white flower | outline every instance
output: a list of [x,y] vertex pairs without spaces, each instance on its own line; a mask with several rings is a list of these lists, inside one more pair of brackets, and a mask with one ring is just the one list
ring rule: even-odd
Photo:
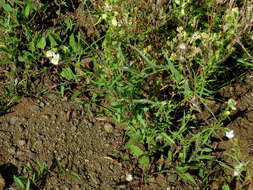
[[234,171],[233,176],[235,176],[235,177],[240,175],[240,174],[242,170],[244,165],[241,163],[240,163],[234,167]]
[[60,55],[59,54],[55,54],[51,60],[51,63],[55,65],[58,65],[59,63]]
[[234,177],[239,176],[239,172],[236,170],[234,170],[233,176],[236,176]]
[[106,11],[112,11],[112,6],[107,3],[105,3],[104,7]]
[[55,52],[53,50],[50,50],[46,51],[45,55],[46,53],[46,57],[54,57],[55,56]]
[[133,180],[133,176],[131,174],[127,174],[126,177],[126,181],[131,182]]
[[233,100],[235,99],[230,98],[227,102],[228,106],[230,109],[235,111],[236,109],[237,101]]
[[234,130],[229,130],[231,131],[226,132],[226,137],[230,139],[234,138],[235,137]]

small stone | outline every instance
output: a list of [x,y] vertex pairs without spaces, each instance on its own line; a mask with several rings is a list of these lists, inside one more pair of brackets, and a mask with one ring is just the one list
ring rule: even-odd
[[26,141],[24,140],[18,140],[17,143],[18,146],[24,146],[26,143]]
[[133,176],[131,174],[127,174],[126,177],[126,181],[131,182],[133,180]]
[[33,111],[37,111],[36,112],[40,110],[40,107],[36,105],[33,105],[29,108]]
[[173,174],[169,174],[167,178],[167,181],[171,183],[175,183],[177,180],[177,175],[172,173]]
[[57,119],[57,115],[56,114],[52,114],[51,116],[51,120],[55,121]]
[[89,122],[87,123],[88,127],[93,127],[93,123],[91,122]]
[[112,133],[114,128],[110,123],[105,123],[104,126],[104,130],[109,133]]
[[49,115],[45,115],[47,114],[40,116],[44,119],[49,120],[49,118],[50,120]]
[[45,103],[41,102],[40,101],[40,105],[39,103],[40,107],[44,107],[45,105]]
[[14,116],[10,119],[10,123],[9,121],[10,125],[14,125],[18,119],[18,117]]

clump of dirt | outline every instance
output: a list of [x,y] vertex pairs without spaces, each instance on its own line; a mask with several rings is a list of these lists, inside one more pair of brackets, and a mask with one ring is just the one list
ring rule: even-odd
[[[174,181],[168,180],[163,176],[159,176],[156,178],[150,178],[149,184],[144,185],[142,177],[134,174],[135,167],[128,161],[124,161],[119,153],[124,154],[121,152],[124,141],[124,130],[122,126],[114,123],[111,119],[102,115],[96,115],[84,106],[75,102],[60,99],[54,95],[50,94],[40,99],[24,98],[22,102],[10,109],[8,113],[0,117],[0,128],[1,132],[0,145],[1,150],[0,155],[0,171],[5,181],[5,189],[17,189],[13,181],[13,176],[27,176],[28,170],[26,166],[29,164],[35,168],[37,163],[44,163],[47,168],[47,173],[38,180],[34,189],[72,189],[76,190],[81,189],[163,189],[168,187],[168,185]],[[129,174],[134,178],[129,181]],[[78,174],[80,179],[74,174]]]

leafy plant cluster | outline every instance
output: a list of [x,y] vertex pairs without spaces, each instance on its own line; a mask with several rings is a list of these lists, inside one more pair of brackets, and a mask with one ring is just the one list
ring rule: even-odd
[[[183,180],[207,189],[211,179],[220,174],[221,169],[215,156],[212,138],[216,135],[216,131],[221,129],[222,121],[218,121],[206,126],[200,125],[196,118],[196,114],[208,108],[209,100],[217,90],[227,84],[227,79],[232,80],[237,73],[233,74],[235,69],[241,72],[247,66],[252,66],[252,35],[252,7],[250,0],[238,1],[207,0],[201,1],[188,0],[156,1],[117,0],[97,1],[75,1],[55,0],[51,2],[43,1],[0,0],[0,28],[1,32],[0,47],[1,67],[6,69],[4,81],[17,81],[5,87],[5,92],[1,96],[13,94],[17,96],[24,92],[28,95],[35,86],[36,78],[44,79],[46,73],[52,81],[56,83],[56,89],[61,96],[70,96],[74,99],[78,97],[89,96],[94,103],[105,108],[103,111],[121,122],[127,123],[128,127],[127,131],[128,139],[125,146],[131,153],[144,173],[149,174],[166,173],[175,173]],[[59,65],[53,66],[45,55],[46,51],[53,49],[60,54]]]

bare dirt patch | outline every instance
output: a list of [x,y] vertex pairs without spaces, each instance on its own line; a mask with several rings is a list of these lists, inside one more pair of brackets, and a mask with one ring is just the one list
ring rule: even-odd
[[[65,187],[71,189],[93,189],[111,187],[125,180],[126,170],[122,170],[122,165],[118,162],[113,157],[121,148],[123,140],[123,130],[106,119],[102,121],[97,119],[91,112],[85,112],[81,105],[72,102],[50,100],[36,101],[30,98],[26,98],[19,104],[11,109],[9,113],[0,118],[1,124],[1,137],[0,142],[1,148],[0,159],[0,163],[7,166],[11,164],[17,168],[15,175],[21,175],[25,172],[24,166],[28,163],[32,163],[37,162],[44,163],[50,168],[50,172],[46,179],[46,183],[41,183],[40,189],[56,189]],[[55,160],[59,159],[63,167],[80,175],[81,180],[78,180],[72,176],[67,174],[60,174],[55,167]],[[7,175],[3,172],[3,177]]]
[[[124,139],[124,131],[121,125],[113,123],[111,119],[101,115],[96,115],[88,109],[84,109],[84,105],[60,99],[52,94],[40,99],[24,98],[22,102],[10,109],[9,112],[0,117],[0,128],[1,132],[0,144],[1,148],[0,157],[0,170],[5,182],[5,189],[17,189],[12,176],[28,176],[29,171],[26,166],[29,164],[36,169],[36,163],[44,163],[47,168],[47,173],[36,180],[36,185],[32,189],[96,189],[164,189],[175,184],[177,178],[168,179],[164,176],[153,177],[144,182],[143,177],[129,160],[122,159],[125,155],[119,155],[123,147]],[[133,179],[131,182],[127,181],[126,176],[132,173]],[[71,172],[78,174],[80,178],[73,176]]]

